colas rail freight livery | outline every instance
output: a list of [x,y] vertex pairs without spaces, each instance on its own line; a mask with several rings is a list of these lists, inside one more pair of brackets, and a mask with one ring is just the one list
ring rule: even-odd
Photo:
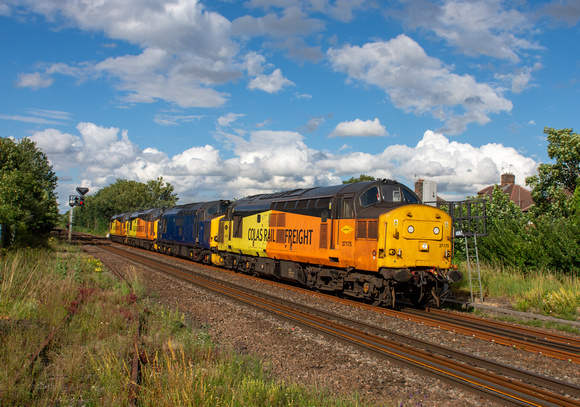
[[379,305],[394,307],[396,300],[407,299],[417,305],[432,301],[437,305],[449,289],[449,283],[461,281],[462,275],[451,265],[453,230],[451,217],[440,209],[422,204],[416,194],[404,185],[392,180],[379,180],[327,187],[320,187],[257,195],[234,201],[200,202],[168,208],[158,208],[112,216],[109,227],[111,240],[117,242],[220,266],[241,272],[297,283],[312,289],[356,298]]

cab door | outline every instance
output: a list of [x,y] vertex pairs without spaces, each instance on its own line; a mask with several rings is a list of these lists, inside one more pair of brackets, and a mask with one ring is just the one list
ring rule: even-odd
[[331,236],[330,249],[333,250],[342,267],[347,267],[354,266],[354,251],[355,229],[353,195],[338,195],[333,200],[331,210],[332,217],[331,226]]

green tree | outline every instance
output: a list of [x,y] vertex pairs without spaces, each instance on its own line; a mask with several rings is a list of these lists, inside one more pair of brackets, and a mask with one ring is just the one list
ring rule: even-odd
[[347,184],[365,181],[373,181],[377,179],[374,177],[363,174],[360,175],[360,176],[356,178],[353,176],[351,176],[351,178],[347,180],[343,180],[342,182],[343,184]]
[[533,188],[532,195],[535,205],[533,209],[536,215],[548,214],[554,217],[563,216],[567,217],[578,210],[578,199],[569,199],[578,186],[578,180],[580,168],[580,136],[568,128],[558,130],[547,127],[543,131],[547,135],[548,145],[547,151],[550,158],[556,161],[552,164],[540,164],[538,168],[538,174],[526,178],[526,184]]
[[488,200],[486,207],[486,212],[488,220],[488,226],[491,226],[495,224],[501,224],[503,221],[508,220],[524,224],[527,222],[527,218],[519,206],[514,203],[509,197],[509,195],[502,190],[501,187],[496,184],[490,197],[486,195],[483,198]]
[[0,138],[0,222],[4,227],[4,232],[11,229],[16,241],[25,244],[30,238],[48,233],[57,223],[59,216],[55,190],[58,179],[51,167],[45,154],[41,152],[31,140],[25,138],[17,142],[8,138]]
[[532,249],[528,242],[530,237],[527,228],[528,219],[519,206],[510,200],[508,196],[497,184],[493,189],[491,197],[487,196],[482,197],[487,200],[486,208],[488,236],[483,237],[478,241],[479,245],[479,253],[482,258],[495,263],[507,264],[518,267],[528,264],[533,257]]
[[117,179],[115,183],[103,188],[93,195],[86,196],[85,204],[79,211],[75,211],[75,215],[76,219],[75,224],[85,226],[96,229],[104,228],[111,216],[121,213],[159,207],[174,207],[178,199],[173,186],[165,181],[162,176],[154,180],[148,180],[147,183],[141,183],[133,180]]

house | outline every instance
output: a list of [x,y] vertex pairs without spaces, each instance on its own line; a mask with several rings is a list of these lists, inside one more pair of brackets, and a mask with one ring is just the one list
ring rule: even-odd
[[[511,173],[505,173],[501,175],[501,182],[500,187],[503,192],[507,194],[512,202],[516,205],[520,207],[523,212],[527,212],[533,203],[531,191],[519,185],[515,184],[515,175]],[[495,185],[491,185],[477,192],[478,196],[482,197],[485,195],[491,196]]]

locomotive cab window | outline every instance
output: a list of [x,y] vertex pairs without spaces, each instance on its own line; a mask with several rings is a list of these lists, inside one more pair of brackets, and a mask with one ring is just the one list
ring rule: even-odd
[[353,205],[352,198],[341,198],[341,209],[340,218],[345,219],[349,219],[354,217]]
[[234,219],[233,232],[233,237],[236,238],[241,238],[243,233],[243,217],[242,215],[234,214],[233,221]]
[[403,189],[403,193],[404,201],[405,203],[409,203],[414,204],[419,203],[417,198],[409,191],[405,189]]
[[219,209],[219,205],[215,205],[213,206],[212,206],[207,210],[208,216],[214,215],[214,214],[218,213]]
[[385,202],[401,202],[401,191],[398,185],[391,185],[385,184],[387,185],[382,185],[381,187],[383,198]]
[[366,207],[374,204],[379,202],[380,200],[380,196],[378,187],[375,186],[364,192],[360,197],[360,203],[362,207]]

